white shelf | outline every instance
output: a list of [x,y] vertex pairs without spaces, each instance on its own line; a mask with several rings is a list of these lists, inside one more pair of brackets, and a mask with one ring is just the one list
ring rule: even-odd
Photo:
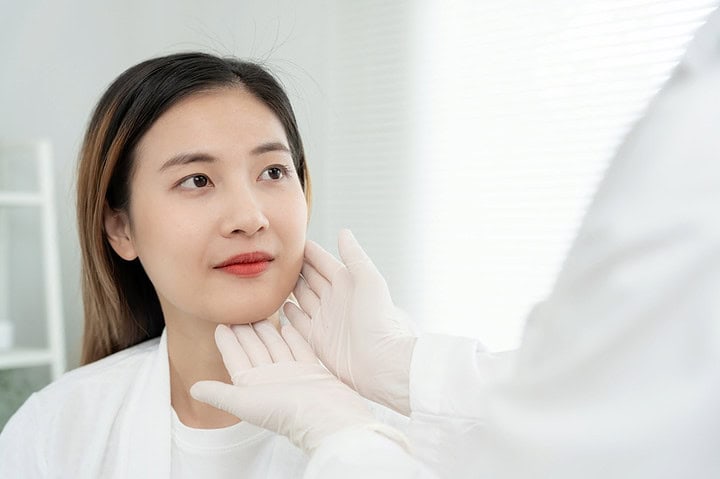
[[[65,351],[61,293],[60,289],[61,281],[56,219],[55,214],[53,172],[53,157],[50,144],[46,140],[23,144],[0,144],[0,153],[4,156],[12,157],[16,154],[23,158],[31,157],[36,162],[37,182],[37,191],[0,191],[0,316],[6,317],[11,313],[8,309],[7,286],[11,280],[11,276],[2,264],[8,252],[7,243],[8,227],[2,206],[33,206],[39,208],[41,215],[41,250],[37,254],[42,258],[43,270],[43,288],[45,295],[45,304],[46,348],[17,348],[6,350],[0,350],[0,369],[18,368],[49,365],[52,379],[58,378],[65,370]],[[6,176],[11,173],[6,167],[0,172]]]
[[35,193],[13,192],[0,192],[0,206],[16,206],[37,205],[41,205],[43,201],[42,195]]
[[54,357],[52,351],[48,349],[34,348],[12,348],[8,350],[0,350],[0,370],[46,365],[52,364]]

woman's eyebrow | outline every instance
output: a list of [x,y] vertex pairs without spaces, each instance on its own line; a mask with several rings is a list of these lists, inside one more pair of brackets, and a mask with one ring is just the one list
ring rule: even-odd
[[290,150],[283,144],[279,142],[267,142],[269,143],[264,143],[254,148],[251,152],[252,155],[259,155],[264,153],[276,151],[280,151],[290,153]]
[[[171,168],[197,162],[206,163],[211,163],[217,161],[214,156],[204,153],[181,153],[174,156],[167,161],[160,167],[159,171],[162,172]],[[290,150],[283,144],[279,142],[268,142],[255,147],[250,153],[255,156],[270,152],[278,151],[290,153]]]
[[205,153],[182,153],[172,157],[161,166],[159,170],[161,172],[174,167],[198,162],[203,163],[211,163],[216,161],[215,157]]

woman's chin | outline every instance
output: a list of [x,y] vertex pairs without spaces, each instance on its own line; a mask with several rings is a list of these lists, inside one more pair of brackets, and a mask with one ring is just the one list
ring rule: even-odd
[[266,314],[261,313],[250,315],[243,315],[243,317],[239,317],[236,315],[228,315],[220,319],[217,323],[229,325],[242,325],[255,323],[267,319],[277,326],[279,323],[280,313],[280,309],[275,309]]

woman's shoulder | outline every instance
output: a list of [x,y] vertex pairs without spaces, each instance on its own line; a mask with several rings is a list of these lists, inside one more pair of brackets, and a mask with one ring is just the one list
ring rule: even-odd
[[45,464],[52,463],[48,458],[52,451],[60,450],[76,457],[80,450],[88,447],[88,443],[101,442],[111,428],[111,423],[120,411],[144,364],[154,359],[159,349],[159,337],[142,343],[66,373],[40,391],[33,393],[10,419],[0,434],[0,477],[4,477],[8,471],[26,471],[29,466],[43,468]]
[[79,412],[86,408],[93,410],[100,408],[117,408],[128,390],[132,387],[139,371],[148,360],[152,360],[158,351],[159,338],[155,338],[118,352],[97,361],[77,368],[66,373],[30,397],[17,413],[21,413],[31,403],[35,403],[43,416],[48,419],[69,411]]
[[77,387],[85,390],[94,383],[100,386],[106,384],[121,385],[124,379],[130,381],[134,378],[138,368],[148,359],[157,352],[160,338],[154,338],[118,352],[94,362],[69,371],[37,393],[38,396],[53,395],[57,393],[64,393]]

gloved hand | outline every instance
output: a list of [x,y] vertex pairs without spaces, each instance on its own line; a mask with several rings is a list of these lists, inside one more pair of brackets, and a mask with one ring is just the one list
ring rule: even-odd
[[215,340],[233,385],[217,381],[201,381],[194,384],[189,392],[194,398],[223,410],[251,423],[288,437],[296,445],[310,454],[325,438],[337,432],[343,432],[355,429],[369,429],[382,434],[404,446],[404,436],[397,430],[378,422],[367,406],[367,402],[324,368],[308,344],[290,324],[284,325],[280,332],[266,320],[250,325],[229,326],[219,325],[216,330]]
[[305,262],[302,269],[302,276],[293,291],[301,308],[287,302],[283,310],[288,319],[307,340],[324,364],[341,379],[365,397],[409,416],[409,370],[416,339],[404,314],[393,304],[386,282],[349,230],[342,230],[339,235],[339,251],[342,263],[314,242],[308,241],[305,251]]

